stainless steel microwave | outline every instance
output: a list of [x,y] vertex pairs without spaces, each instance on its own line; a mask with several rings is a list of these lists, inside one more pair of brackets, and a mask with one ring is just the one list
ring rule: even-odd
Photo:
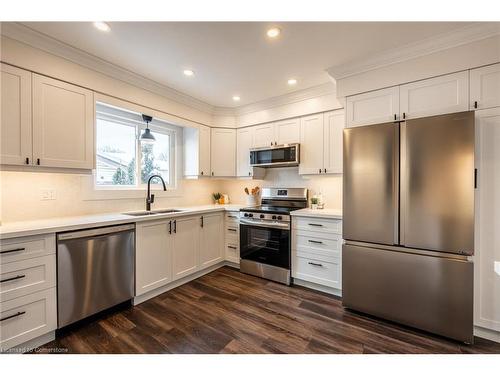
[[250,149],[250,165],[253,167],[290,167],[299,165],[300,157],[300,146],[297,142],[293,144],[289,144],[258,148],[254,148]]

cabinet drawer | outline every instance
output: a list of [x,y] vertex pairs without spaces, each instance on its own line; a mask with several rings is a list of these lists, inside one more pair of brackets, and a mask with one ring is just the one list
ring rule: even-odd
[[0,264],[4,264],[22,260],[56,253],[55,234],[47,234],[49,235],[44,235],[5,239],[0,241]]
[[240,255],[239,250],[239,246],[235,244],[229,243],[226,242],[225,247],[225,256],[226,260],[231,261],[237,263],[239,263]]
[[0,270],[0,301],[5,301],[19,297],[56,286],[56,256],[53,254],[47,256],[34,258],[21,261],[8,263],[2,266]]
[[336,259],[329,259],[328,261],[315,259],[315,257],[306,257],[299,254],[294,254],[294,263],[292,267],[292,274],[295,278],[307,281],[334,288],[341,289],[341,262],[340,258]]
[[52,331],[56,330],[56,288],[51,288],[18,298],[3,302],[1,306],[0,319],[5,319],[0,322],[0,344],[1,350],[5,350]]
[[342,241],[340,235],[332,235],[332,238],[330,239],[321,238],[313,234],[311,235],[301,235],[295,235],[295,249],[298,251],[304,250],[305,251],[309,251],[324,255],[329,256],[339,257],[341,252],[341,247]]
[[228,226],[234,228],[238,228],[239,226],[239,220],[238,213],[233,213],[229,212],[231,213],[226,213],[225,222],[227,227]]
[[293,219],[293,228],[299,230],[304,230],[316,232],[331,233],[342,235],[342,220],[334,219],[321,219],[306,217],[298,217]]
[[226,227],[225,230],[225,235],[226,241],[228,241],[234,243],[239,243],[239,230],[234,228],[228,227]]

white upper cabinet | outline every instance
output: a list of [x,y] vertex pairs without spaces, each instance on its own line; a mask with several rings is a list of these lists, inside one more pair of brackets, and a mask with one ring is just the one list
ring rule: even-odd
[[485,109],[500,106],[500,63],[475,69],[470,71],[470,109]]
[[31,73],[5,64],[1,64],[1,99],[0,150],[0,164],[20,165],[32,163],[32,135],[31,102]]
[[211,128],[211,176],[222,177],[234,177],[236,174],[236,129],[215,128]]
[[275,139],[275,130],[274,123],[270,123],[266,124],[260,125],[253,127],[254,133],[253,147],[257,148],[260,147],[265,147],[274,145]]
[[195,217],[180,218],[173,220],[173,232],[172,237],[173,241],[172,262],[173,280],[177,280],[194,272],[197,271],[199,262],[199,240],[200,216],[193,216]]
[[210,176],[211,171],[210,166],[211,131],[209,127],[201,125],[197,128],[184,128],[183,134],[184,140],[184,176],[187,177]]
[[252,167],[250,167],[250,148],[252,148],[253,142],[253,129],[250,127],[237,130],[237,177],[247,177],[252,176]]
[[300,121],[300,155],[299,174],[315,174],[322,173],[324,158],[324,135],[323,131],[324,127],[324,113],[302,117]]
[[172,280],[172,245],[169,223],[169,221],[147,221],[149,222],[137,223],[136,228],[136,296],[140,295],[164,285],[168,283]]
[[278,145],[297,143],[300,141],[300,118],[295,118],[287,120],[281,121],[274,123],[275,130],[274,133],[275,138],[274,142]]
[[335,111],[324,113],[324,173],[342,173],[343,169],[343,132],[345,120],[344,115],[344,111],[340,110],[341,111]]
[[33,73],[33,155],[36,165],[55,167],[92,169],[94,164],[94,104],[92,91]]
[[476,111],[475,115],[476,123],[476,149],[475,161],[478,172],[478,178],[475,201],[475,238],[474,275],[475,281],[474,324],[478,326],[493,330],[500,331],[500,238],[498,231],[500,224],[500,107]]
[[468,96],[469,90],[469,83],[468,70],[462,72],[446,75],[402,85],[400,87],[400,120],[416,118],[464,111],[469,109],[469,100]]
[[397,86],[370,92],[352,96],[346,98],[346,126],[350,127],[389,122],[394,121],[398,119],[399,109],[399,87]]
[[223,215],[220,213],[204,215],[200,219],[202,222],[200,232],[200,268],[202,269],[218,263],[224,259],[224,248],[223,244],[224,234],[224,228]]

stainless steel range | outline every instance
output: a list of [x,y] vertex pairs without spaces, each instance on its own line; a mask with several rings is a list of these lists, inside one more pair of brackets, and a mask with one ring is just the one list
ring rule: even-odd
[[307,189],[301,188],[262,188],[262,206],[240,209],[240,271],[246,273],[289,285],[290,281],[291,242],[291,211],[307,207]]

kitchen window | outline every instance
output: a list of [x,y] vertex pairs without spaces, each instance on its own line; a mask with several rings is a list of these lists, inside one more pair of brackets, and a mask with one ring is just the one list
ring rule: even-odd
[[[158,174],[162,176],[167,186],[171,189],[175,188],[175,165],[176,127],[157,119],[153,119],[149,126],[156,140],[153,144],[140,143],[139,137],[147,126],[142,120],[141,114],[130,112],[120,108],[113,107],[100,103],[96,103],[96,159],[95,186],[99,189],[126,189],[143,188],[151,174]],[[151,184],[160,184],[159,179],[153,179]]]

